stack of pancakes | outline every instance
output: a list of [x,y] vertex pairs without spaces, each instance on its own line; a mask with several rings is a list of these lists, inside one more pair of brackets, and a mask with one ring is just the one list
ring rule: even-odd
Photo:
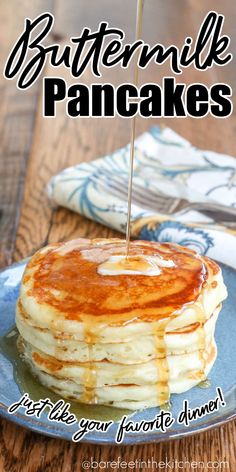
[[164,261],[173,261],[169,267],[161,266],[159,275],[151,276],[140,274],[101,275],[98,268],[112,256],[126,254],[126,242],[118,239],[79,239],[70,242],[54,244],[41,249],[31,259],[24,272],[16,315],[16,323],[20,333],[19,346],[34,375],[47,387],[65,398],[84,403],[110,405],[123,408],[138,409],[161,405],[168,401],[171,393],[178,393],[186,391],[206,378],[216,358],[217,353],[214,337],[215,324],[223,301],[227,295],[220,268],[216,263],[190,250],[174,244],[136,241],[130,243],[130,256],[158,257]]

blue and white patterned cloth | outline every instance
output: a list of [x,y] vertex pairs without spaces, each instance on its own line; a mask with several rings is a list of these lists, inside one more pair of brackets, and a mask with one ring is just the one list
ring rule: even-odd
[[[199,150],[169,128],[154,127],[136,140],[135,147],[134,179],[144,187],[144,193],[148,191],[148,187],[155,188],[171,196],[186,198],[191,201],[215,201],[236,207],[236,159],[216,152]],[[127,201],[117,198],[112,191],[108,194],[98,180],[106,174],[109,182],[109,175],[120,176],[125,180],[128,176],[129,164],[129,145],[109,155],[95,160],[89,163],[82,163],[64,170],[52,178],[48,186],[48,194],[56,203],[79,213],[87,217],[124,233],[126,228],[127,208]],[[236,232],[217,225],[211,220],[199,212],[189,211],[177,218],[146,210],[136,205],[132,205],[132,222],[131,233],[133,237],[148,240],[174,242],[190,247],[200,252],[236,268]]]

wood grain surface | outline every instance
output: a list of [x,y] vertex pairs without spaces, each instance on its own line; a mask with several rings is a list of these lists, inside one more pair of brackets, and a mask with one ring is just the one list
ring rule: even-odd
[[[40,79],[32,88],[25,92],[18,91],[14,82],[7,81],[0,75],[0,266],[4,266],[31,254],[41,246],[49,242],[69,239],[77,236],[100,237],[109,237],[118,233],[61,208],[54,207],[46,196],[46,185],[50,177],[65,167],[83,161],[88,161],[113,151],[129,142],[129,130],[127,119],[68,119],[63,104],[58,107],[56,119],[44,119],[41,114],[42,86]],[[192,468],[186,463],[178,466],[173,463],[160,468],[156,464],[160,461],[203,461],[207,470],[207,462],[215,460],[215,466],[209,464],[208,469],[236,471],[235,422],[230,423],[220,428],[191,437],[167,443],[128,447],[121,446],[117,447],[74,444],[57,439],[50,439],[23,429],[5,420],[0,419],[0,472],[64,472],[85,470],[84,461],[117,461],[121,458],[127,462],[138,460],[136,470],[204,470],[201,464]],[[54,37],[63,43],[72,35],[77,36],[84,26],[96,27],[101,20],[107,20],[112,25],[125,29],[127,41],[133,41],[135,20],[135,0],[33,0],[1,0],[0,5],[1,18],[0,41],[0,61],[2,70],[12,45],[22,29],[24,17],[34,18],[39,12],[50,11],[55,15]],[[195,35],[206,12],[212,9],[225,14],[225,32],[231,36],[231,51],[236,53],[236,9],[235,0],[210,0],[206,2],[193,0],[145,0],[143,37],[148,42],[181,45],[187,35]],[[234,112],[227,120],[219,120],[209,117],[200,120],[188,119],[161,120],[162,124],[170,126],[197,146],[236,155],[235,146],[236,116]],[[206,72],[198,72],[193,68],[186,69],[179,80],[188,83],[199,81],[208,84],[219,82],[229,83],[235,91],[236,71],[235,60],[228,65],[222,68],[214,68]],[[141,73],[140,82],[160,82],[163,75],[171,75],[168,63],[161,67],[151,65]],[[131,80],[131,72],[119,68],[103,71],[102,81],[116,84]],[[137,119],[137,134],[159,121]],[[123,470],[118,466],[101,464],[99,470]],[[73,81],[67,72],[62,69],[57,71],[57,75],[64,76],[69,83]],[[88,84],[92,82],[92,75],[87,72],[80,80]],[[44,74],[49,76],[56,74],[47,65]],[[90,465],[86,470],[96,470],[96,463],[93,469]]]

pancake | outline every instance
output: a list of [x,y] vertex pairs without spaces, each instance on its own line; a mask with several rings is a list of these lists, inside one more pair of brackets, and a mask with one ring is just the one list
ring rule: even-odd
[[227,293],[219,266],[208,258],[175,244],[140,241],[131,242],[128,261],[125,257],[126,251],[125,241],[117,239],[76,240],[50,245],[40,250],[31,258],[24,272],[16,313],[16,323],[21,336],[21,350],[32,371],[43,384],[67,398],[86,403],[110,404],[114,406],[134,409],[160,405],[168,401],[170,394],[183,392],[205,379],[216,358],[214,335],[215,326],[222,302],[226,298]]
[[[199,350],[189,354],[167,357],[168,371],[168,385],[163,380],[163,359],[159,359],[159,363],[155,360],[142,364],[142,370],[139,365],[118,366],[105,361],[93,364],[93,386],[92,395],[96,397],[96,403],[110,405],[120,408],[138,409],[162,405],[166,394],[181,393],[191,388],[204,379],[209,372],[216,358],[217,350],[213,340],[205,350],[204,357]],[[28,344],[23,344],[20,348],[33,373],[47,388],[51,389],[62,396],[77,402],[88,402],[90,392],[85,389],[84,378],[91,378],[91,369],[86,363],[79,365],[75,363],[61,363],[38,351]]]
[[[153,335],[141,336],[136,336],[131,341],[99,343],[99,342],[91,344],[90,348],[87,342],[78,340],[74,335],[62,333],[58,335],[45,328],[33,327],[23,315],[21,306],[18,304],[16,315],[16,320],[19,331],[24,334],[24,339],[43,352],[48,355],[63,361],[83,362],[107,360],[112,363],[133,364],[138,364],[149,360],[163,357],[163,352],[162,345],[158,350],[158,337]],[[215,325],[221,307],[219,305],[213,314],[203,325],[204,333],[202,332],[202,326],[198,323],[193,324],[184,329],[166,332],[164,336],[166,355],[181,354],[194,351],[199,350],[199,341],[202,335],[204,334],[204,344],[208,344],[214,335]]]

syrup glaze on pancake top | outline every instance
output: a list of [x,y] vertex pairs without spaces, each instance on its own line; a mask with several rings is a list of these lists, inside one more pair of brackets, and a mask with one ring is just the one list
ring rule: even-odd
[[[174,244],[136,241],[130,243],[129,258],[125,260],[126,252],[126,242],[118,239],[99,239],[91,240],[80,239],[69,242],[51,245],[37,252],[28,264],[23,277],[16,321],[25,346],[24,350],[33,370],[43,383],[66,396],[85,403],[109,403],[107,399],[107,390],[111,393],[113,388],[112,405],[132,408],[159,405],[167,402],[172,391],[183,391],[204,380],[216,357],[216,348],[214,342],[214,328],[221,302],[226,296],[226,291],[219,266],[214,262],[190,250]],[[109,371],[109,362],[116,373],[116,378],[121,378],[122,367],[126,364],[138,365],[142,359],[131,358],[127,348],[127,359],[122,355],[120,360],[113,362],[106,355],[106,345],[111,351],[114,344],[117,353],[132,343],[141,345],[151,341],[155,343],[155,352],[150,354],[150,361],[155,360],[157,368],[157,378],[146,383],[150,397],[145,402],[139,394],[143,385],[138,384],[117,383],[104,381],[104,385],[99,385],[97,372],[101,370],[101,361]],[[63,360],[63,351],[69,349],[71,341],[78,344],[76,361],[72,355],[72,364],[85,366],[83,380],[80,373],[79,387],[77,393],[72,379],[64,379],[60,373],[68,360]],[[177,362],[180,353],[186,357],[191,350],[196,353],[198,360],[198,368],[179,370],[184,379],[178,379],[178,387],[170,387],[170,365]],[[59,341],[53,353],[40,343],[44,333]],[[195,336],[193,346],[180,349],[189,335]],[[94,351],[103,345],[104,358],[94,360]],[[168,349],[168,341],[174,334],[178,347]],[[58,365],[58,359],[61,363],[58,370],[49,369],[48,365]],[[82,351],[86,345],[87,357],[84,362]],[[143,366],[147,371],[147,361],[145,357]],[[65,385],[68,380],[68,393]],[[153,398],[154,388],[157,394]]]
[[[153,256],[157,255],[161,258],[173,260],[175,267],[163,267],[159,276],[153,278],[145,275],[138,275],[101,276],[98,272],[99,266],[106,261],[113,255],[123,254],[125,259],[126,249],[125,242],[118,240],[94,240],[90,241],[81,239],[63,244],[57,244],[37,253],[31,260],[23,279],[23,284],[29,287],[28,295],[33,297],[40,304],[45,303],[54,308],[59,310],[66,319],[79,320],[85,315],[93,315],[95,322],[105,315],[105,320],[114,323],[121,323],[125,320],[133,321],[133,319],[147,321],[155,321],[157,317],[169,316],[188,303],[195,302],[200,294],[208,275],[207,267],[216,275],[220,268],[213,262],[198,256],[191,251],[172,244],[162,244],[140,241],[133,242],[130,246],[130,256],[136,255]],[[31,278],[30,271],[34,271]],[[136,266],[139,267],[139,259]]]

